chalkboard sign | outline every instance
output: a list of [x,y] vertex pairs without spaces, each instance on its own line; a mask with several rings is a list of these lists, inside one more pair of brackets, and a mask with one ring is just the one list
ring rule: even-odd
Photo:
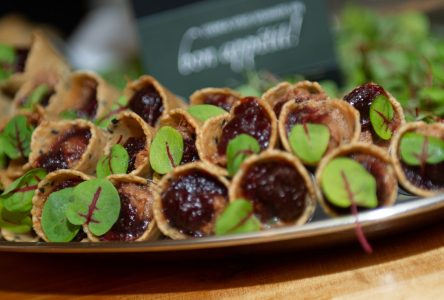
[[203,1],[163,1],[157,4],[153,1],[133,0],[140,37],[144,70],[154,76],[176,93],[186,97],[196,89],[209,86],[227,86],[242,82],[248,70],[268,70],[277,74],[311,74],[335,70],[336,64],[332,39],[329,28],[329,19],[326,0],[211,0]]

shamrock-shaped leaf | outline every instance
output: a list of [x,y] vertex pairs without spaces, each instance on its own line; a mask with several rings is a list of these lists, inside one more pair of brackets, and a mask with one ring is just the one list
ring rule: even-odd
[[392,126],[391,128],[391,123],[394,118],[394,110],[388,98],[384,95],[378,95],[373,101],[370,107],[369,117],[370,115],[370,121],[375,132],[380,138],[384,140],[388,140],[392,137],[393,133]]
[[329,129],[326,125],[320,124],[315,124],[308,123],[304,124],[299,124],[293,127],[290,132],[289,139],[290,145],[294,153],[304,162],[310,164],[314,164],[318,163],[324,154],[327,149],[329,143],[330,137],[330,133]]
[[32,220],[28,212],[25,213],[21,212],[13,212],[9,211],[5,208],[3,206],[0,201],[0,227],[14,233],[18,234],[22,234],[30,232],[32,228]]
[[413,166],[422,166],[426,164],[436,164],[444,161],[444,140],[431,136],[426,136],[418,133],[412,132],[406,132],[402,137],[400,143],[400,151],[401,159],[406,163]]
[[72,203],[68,204],[66,211],[66,215],[70,223],[77,225],[81,225],[86,224],[91,232],[95,235],[99,236],[105,234],[114,224],[117,221],[120,211],[121,204],[119,195],[116,189],[111,182],[105,179],[93,179],[81,183],[74,188],[73,195],[74,199]]
[[213,117],[227,113],[228,112],[218,106],[207,104],[198,104],[200,105],[196,105],[190,106],[187,110],[187,112],[191,114],[193,117],[201,121],[205,121]]
[[49,86],[45,84],[40,84],[42,85],[37,86],[28,97],[27,100],[23,106],[23,107],[31,109],[36,105],[40,103],[46,95],[50,92],[50,88]]
[[73,194],[74,188],[66,188],[50,194],[44,205],[41,218],[41,225],[44,232],[49,241],[54,242],[70,242],[77,234],[82,226],[71,224],[66,217],[66,211],[69,204],[73,202],[74,198]]
[[223,212],[217,219],[215,226],[215,231],[216,235],[222,235],[238,233],[242,233],[259,231],[261,225],[259,220],[254,216],[253,212],[253,208],[252,204],[248,201],[243,199],[237,199],[232,202],[227,206]]
[[350,158],[341,157],[334,159],[327,164],[321,178],[321,187],[329,202],[336,206],[344,208],[350,207],[353,203],[360,206],[370,208],[375,208],[378,204],[376,192],[377,191],[376,180],[361,164]]
[[13,182],[9,185],[0,197],[3,201],[4,207],[8,210],[14,212],[29,212],[32,207],[32,199],[37,188],[38,184],[48,173],[43,169],[39,168],[37,169],[33,169],[29,171],[24,175]]
[[128,169],[129,155],[127,151],[121,144],[116,144],[112,146],[110,154],[107,156],[103,156],[98,162],[96,168],[96,173],[98,178],[106,177],[112,174],[125,174]]
[[29,156],[30,150],[30,145],[33,128],[29,125],[26,117],[22,115],[19,115],[12,118],[6,125],[2,134],[3,138],[3,143],[4,151],[9,158],[15,160],[13,159],[25,158]]
[[160,174],[165,174],[171,171],[178,165],[179,165],[182,159],[184,147],[183,137],[177,130],[169,126],[164,126],[159,130],[155,136],[151,145],[150,152],[150,164],[154,171]]
[[261,149],[259,144],[257,140],[251,136],[246,134],[241,134],[229,141],[227,148],[227,168],[229,176],[233,176],[238,170],[243,161],[250,155],[259,153]]

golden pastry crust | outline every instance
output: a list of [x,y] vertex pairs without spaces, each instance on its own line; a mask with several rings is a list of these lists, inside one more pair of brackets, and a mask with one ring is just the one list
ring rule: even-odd
[[108,126],[109,138],[104,151],[105,155],[109,155],[112,146],[118,143],[123,145],[128,138],[133,137],[145,137],[145,145],[144,149],[136,154],[135,169],[128,174],[131,175],[140,176],[144,177],[150,175],[152,172],[150,167],[149,154],[150,145],[154,136],[154,128],[149,125],[140,117],[135,113],[130,111],[126,111],[119,114],[114,118],[118,121],[113,122]]
[[[153,205],[155,219],[159,228],[163,234],[173,239],[177,240],[191,238],[191,237],[181,232],[172,226],[170,224],[163,212],[162,201],[162,193],[168,188],[171,181],[179,177],[183,174],[193,170],[197,170],[209,174],[216,179],[226,187],[228,192],[229,183],[223,176],[218,168],[216,168],[212,165],[200,162],[193,162],[176,168],[170,173],[164,176],[158,184],[155,190],[154,197],[154,207]],[[221,214],[225,206],[228,202],[227,198],[225,202],[220,199],[220,201],[214,201],[215,214],[212,221],[208,226],[208,231],[211,231],[214,226],[217,216]]]
[[[143,241],[154,240],[160,235],[153,212],[153,205],[154,197],[151,188],[146,179],[137,176],[126,174],[119,174],[107,177],[113,184],[118,189],[119,193],[135,193],[139,192],[142,194],[129,197],[131,199],[131,203],[137,211],[141,218],[149,219],[149,225],[142,235],[133,241]],[[87,225],[83,225],[83,230],[86,232],[89,239],[94,242],[98,242],[102,241],[99,237],[90,232]],[[143,191],[140,187],[140,185],[144,186]],[[122,185],[119,188],[118,185]]]
[[36,233],[39,237],[45,241],[49,242],[42,228],[41,222],[41,218],[44,206],[50,194],[54,191],[54,187],[59,183],[61,183],[67,180],[78,179],[84,181],[91,179],[89,176],[81,172],[73,170],[59,170],[50,173],[41,181],[39,183],[36,191],[33,197],[32,202],[33,205],[31,211],[32,220],[33,224],[33,228]]
[[231,183],[229,191],[229,197],[231,202],[239,198],[250,200],[244,194],[241,184],[244,177],[247,174],[248,170],[256,164],[271,161],[279,161],[284,162],[292,167],[296,172],[300,174],[304,181],[307,189],[307,194],[305,200],[305,207],[301,216],[291,224],[280,222],[276,226],[295,225],[302,225],[309,221],[313,214],[316,206],[316,193],[314,184],[308,172],[299,159],[289,153],[277,150],[268,150],[257,155],[252,155],[243,162],[239,170],[236,174]]
[[399,152],[399,147],[401,139],[404,134],[408,132],[416,132],[424,135],[436,137],[444,140],[444,124],[438,123],[429,124],[422,122],[413,122],[405,124],[399,129],[395,135],[392,140],[391,149],[391,156],[394,163],[395,170],[400,184],[408,191],[416,195],[426,197],[433,196],[443,192],[444,189],[438,190],[429,190],[417,187],[410,182],[406,177],[401,165],[400,157]]
[[[202,127],[200,132],[197,137],[196,146],[201,160],[205,162],[213,165],[226,175],[229,173],[225,170],[226,162],[226,155],[220,155],[218,152],[218,145],[224,127],[230,120],[234,118],[234,112],[237,106],[243,103],[239,100],[232,108],[230,114],[224,114],[207,120]],[[275,148],[278,143],[278,136],[277,119],[270,106],[265,102],[259,99],[257,101],[267,115],[271,125],[270,138],[268,147],[263,151]]]
[[205,98],[209,96],[218,95],[222,95],[227,97],[226,103],[229,104],[230,109],[237,101],[241,99],[241,94],[229,88],[219,88],[210,87],[206,88],[200,89],[194,92],[190,97],[190,104],[193,105],[205,104]]
[[[283,146],[288,152],[293,153],[289,140],[286,126],[289,114],[298,110],[313,109],[318,113],[324,116],[320,122],[328,127],[330,132],[330,138],[328,147],[324,156],[342,145],[358,141],[360,134],[361,128],[359,116],[359,112],[355,109],[350,104],[345,101],[339,100],[309,100],[304,102],[298,103],[291,101],[287,102],[283,107],[278,121],[280,140]],[[314,166],[318,163],[313,164],[304,161],[304,164]]]
[[[70,169],[81,171],[87,174],[94,174],[95,172],[97,162],[104,153],[104,149],[108,138],[106,132],[97,127],[92,123],[88,121],[80,119],[69,121],[44,121],[36,128],[32,135],[31,142],[31,151],[29,157],[29,165],[36,168],[39,156],[49,151],[51,147],[58,137],[71,128],[77,126],[81,128],[89,128],[91,135],[88,145],[79,160],[70,165]],[[28,168],[30,166],[25,164],[24,168]]]
[[322,175],[327,164],[332,160],[339,157],[347,157],[351,155],[362,155],[374,157],[385,164],[384,173],[383,177],[377,179],[379,180],[383,180],[384,188],[383,204],[378,207],[390,206],[394,204],[397,198],[398,184],[392,160],[385,150],[377,146],[361,142],[354,143],[342,146],[333,151],[321,160],[316,171],[315,176],[317,184],[317,189],[318,199],[321,206],[327,214],[334,217],[338,216],[338,214],[327,202],[323,194],[321,186]]

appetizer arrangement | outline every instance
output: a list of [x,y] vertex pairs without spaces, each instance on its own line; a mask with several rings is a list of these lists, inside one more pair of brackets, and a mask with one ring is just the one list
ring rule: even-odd
[[73,71],[45,37],[37,32],[30,46],[24,49],[9,45],[0,45],[0,103],[3,108],[0,120],[0,180],[3,192],[0,197],[0,225],[2,237],[10,241],[82,242],[143,241],[163,238],[180,239],[258,231],[283,226],[299,226],[309,222],[318,204],[331,217],[353,214],[356,218],[357,234],[364,248],[372,251],[359,226],[358,213],[366,210],[393,205],[397,199],[398,183],[414,195],[428,196],[444,192],[444,177],[440,176],[444,163],[444,124],[406,123],[402,107],[390,93],[377,83],[368,83],[355,88],[341,99],[330,99],[317,82],[280,83],[259,97],[244,97],[229,88],[206,88],[191,94],[189,103],[176,96],[153,77],[145,75],[127,85],[123,92],[116,90],[98,75],[87,71]]

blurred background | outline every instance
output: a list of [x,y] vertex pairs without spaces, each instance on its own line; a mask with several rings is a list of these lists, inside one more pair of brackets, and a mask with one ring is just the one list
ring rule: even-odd
[[276,1],[266,0],[186,0],[144,1],[102,0],[54,1],[40,0],[38,5],[23,1],[3,1],[0,7],[0,33],[7,31],[23,36],[24,42],[30,38],[29,31],[34,28],[41,28],[49,33],[53,42],[66,56],[74,68],[95,70],[121,90],[127,82],[145,73],[152,74],[173,91],[186,98],[196,89],[207,86],[230,86],[247,95],[258,95],[281,80],[295,81],[303,79],[319,80],[331,96],[339,97],[361,83],[375,81],[394,94],[406,109],[410,120],[433,118],[444,115],[444,0],[396,0],[392,1],[374,0],[347,1],[339,0]]

